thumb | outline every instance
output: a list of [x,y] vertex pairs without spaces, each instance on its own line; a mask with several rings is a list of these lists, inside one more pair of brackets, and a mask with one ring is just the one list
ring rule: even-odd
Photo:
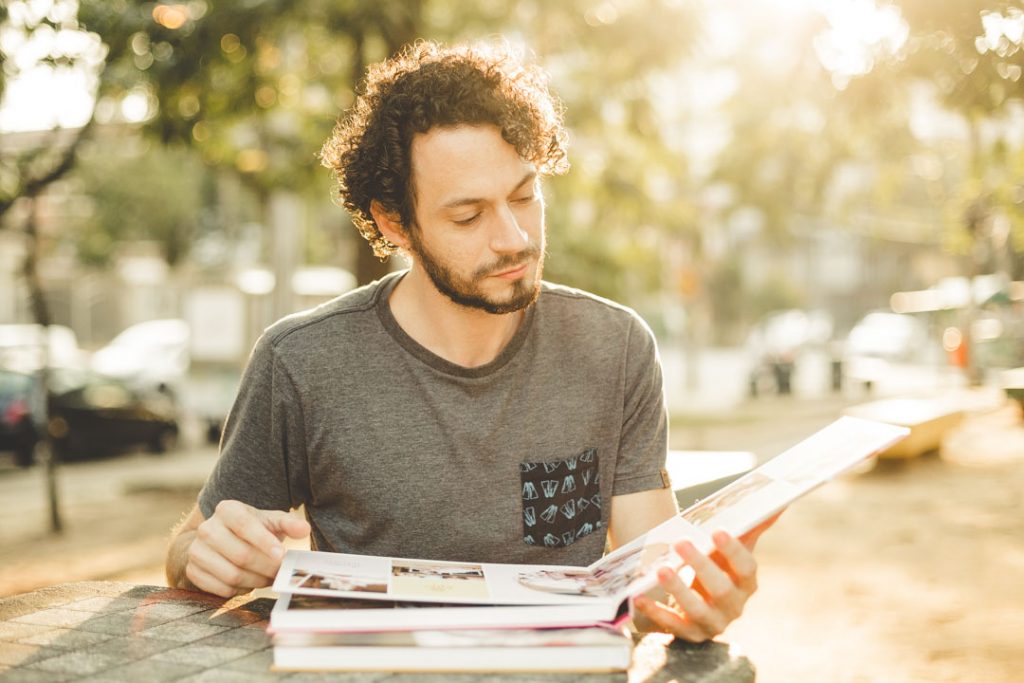
[[271,511],[264,511],[264,523],[268,529],[280,539],[286,536],[297,539],[302,538],[310,534],[311,528],[308,522],[293,515],[287,512],[273,510]]

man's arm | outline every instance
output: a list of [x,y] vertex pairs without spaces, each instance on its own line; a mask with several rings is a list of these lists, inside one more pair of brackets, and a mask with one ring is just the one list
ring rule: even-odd
[[609,529],[609,538],[612,549],[625,545],[678,513],[678,509],[673,491],[669,488],[660,488],[623,495],[612,496]]
[[310,533],[309,523],[280,510],[260,510],[235,500],[225,500],[217,505],[213,515],[207,520],[197,504],[173,532],[166,559],[165,570],[169,586],[212,593],[224,597],[229,597],[271,584],[280,566],[285,551],[281,541],[285,537],[302,538]]
[[[752,553],[758,537],[777,520],[778,514],[738,539],[720,530],[712,535],[716,549],[710,556],[702,554],[687,540],[677,544],[674,549],[695,572],[694,584],[688,586],[676,573],[665,566],[657,571],[661,593],[636,597],[634,604],[641,619],[636,620],[639,629],[665,631],[683,639],[699,642],[715,637],[740,615],[745,604],[757,588],[757,566]],[[672,489],[663,488],[612,497],[609,536],[613,549],[631,541],[679,512]],[[675,606],[670,606],[664,597],[674,598]]]

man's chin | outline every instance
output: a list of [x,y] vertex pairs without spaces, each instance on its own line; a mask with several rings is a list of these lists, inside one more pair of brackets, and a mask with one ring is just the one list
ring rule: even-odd
[[506,297],[502,299],[483,296],[452,298],[454,302],[466,307],[484,311],[497,315],[503,315],[519,311],[527,307],[536,301],[540,292],[540,280],[527,284],[520,281],[516,283],[512,292]]

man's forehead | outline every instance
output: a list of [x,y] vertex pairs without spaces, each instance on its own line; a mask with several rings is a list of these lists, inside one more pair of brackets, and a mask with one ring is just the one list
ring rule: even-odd
[[418,201],[425,200],[436,207],[469,203],[496,195],[501,196],[536,178],[535,166],[520,157],[515,148],[501,137],[500,130],[494,126],[458,126],[436,129],[414,136],[411,147],[411,168]]

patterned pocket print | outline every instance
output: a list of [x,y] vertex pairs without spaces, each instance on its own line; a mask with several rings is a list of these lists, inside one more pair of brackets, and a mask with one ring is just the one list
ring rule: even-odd
[[539,545],[552,548],[568,546],[597,529],[602,529],[599,460],[596,448],[590,448],[568,459],[548,462],[520,462],[521,492],[523,504],[523,541],[529,545]]

